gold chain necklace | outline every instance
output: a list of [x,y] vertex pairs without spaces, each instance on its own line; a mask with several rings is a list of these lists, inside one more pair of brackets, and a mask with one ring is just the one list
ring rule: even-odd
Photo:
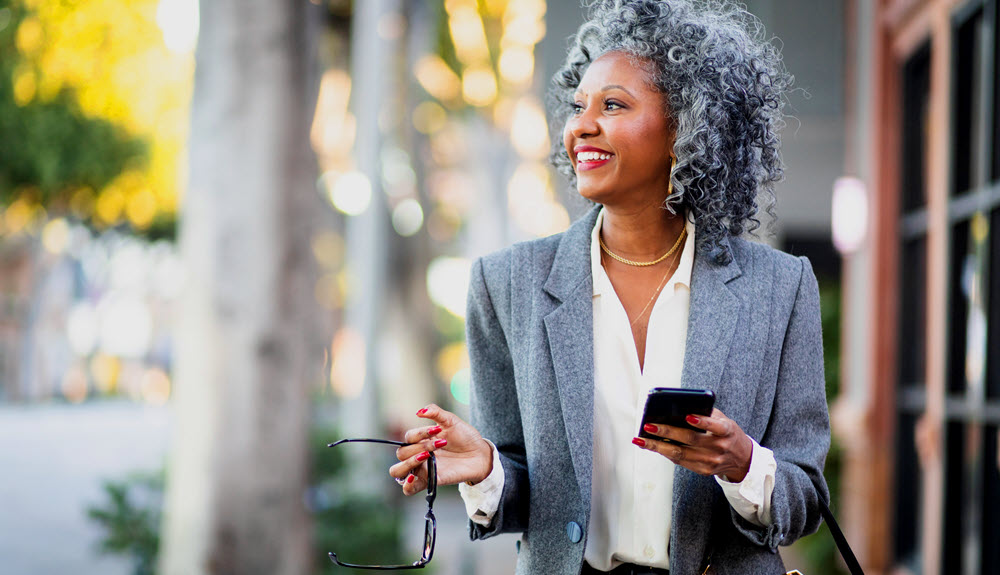
[[[670,276],[670,272],[679,257],[679,253],[673,259],[664,274],[659,285],[650,298],[646,305],[641,311],[630,323],[630,328],[634,327],[635,323],[637,322],[643,317],[662,289],[667,282],[667,278]],[[681,238],[685,235],[682,231]]]
[[646,262],[639,262],[626,259],[614,253],[605,245],[601,234],[599,233],[598,239],[602,250],[615,260],[627,265],[639,267],[648,267],[659,263],[674,254],[682,243],[686,235],[686,226],[682,230],[672,248],[662,256],[654,261]]

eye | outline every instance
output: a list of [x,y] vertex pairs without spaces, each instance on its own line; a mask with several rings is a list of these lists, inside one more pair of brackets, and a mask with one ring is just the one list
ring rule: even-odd
[[577,115],[580,114],[583,110],[584,106],[580,103],[579,102],[575,102],[570,105],[570,107],[573,115]]
[[625,108],[622,104],[614,100],[605,100],[605,108],[612,111]]

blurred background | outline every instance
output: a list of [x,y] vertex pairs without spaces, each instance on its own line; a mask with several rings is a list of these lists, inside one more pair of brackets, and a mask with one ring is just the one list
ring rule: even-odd
[[[393,437],[419,423],[413,412],[432,401],[466,416],[469,378],[463,319],[470,261],[513,242],[557,233],[588,208],[546,164],[547,150],[562,128],[547,121],[543,93],[584,13],[577,0],[213,0],[0,0],[0,554],[3,574],[333,574],[326,551],[369,562],[414,561],[423,540],[425,501],[401,498],[374,452],[353,455],[324,447],[340,437]],[[1000,574],[1000,232],[1000,51],[997,0],[753,0],[746,3],[780,45],[798,89],[789,95],[783,153],[787,165],[773,234],[756,238],[812,260],[821,284],[828,393],[835,441],[826,468],[836,514],[868,573]],[[456,488],[439,493],[437,551],[429,570],[439,574],[488,575],[514,572],[516,535],[471,544]],[[841,572],[826,528],[782,551],[787,565],[811,574]]]

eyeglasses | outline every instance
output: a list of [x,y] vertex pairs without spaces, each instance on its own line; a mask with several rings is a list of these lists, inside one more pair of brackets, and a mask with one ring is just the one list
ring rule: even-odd
[[[430,562],[433,554],[436,538],[436,519],[433,512],[433,504],[436,497],[437,479],[435,454],[431,451],[426,462],[428,472],[427,481],[428,481],[426,498],[428,509],[425,515],[425,529],[423,549],[420,559],[409,565],[392,565],[388,566],[376,565],[363,565],[341,562],[333,551],[328,553],[331,560],[338,565],[349,568],[379,570],[393,570],[423,568]],[[328,448],[348,443],[369,443],[393,445],[403,447],[411,444],[396,441],[376,439],[344,439],[328,444]]]

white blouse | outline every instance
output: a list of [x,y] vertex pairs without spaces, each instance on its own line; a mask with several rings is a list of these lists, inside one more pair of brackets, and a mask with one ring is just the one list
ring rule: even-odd
[[[648,324],[644,367],[640,369],[629,319],[601,263],[598,237],[605,212],[601,210],[592,233],[591,254],[593,281],[594,376],[593,474],[590,521],[587,530],[585,559],[593,568],[607,572],[622,563],[633,563],[669,569],[668,545],[670,537],[674,464],[659,454],[636,447],[630,442],[638,433],[647,393],[652,387],[680,387],[686,340],[696,230],[692,222],[687,222],[687,237],[678,266],[651,308]],[[771,523],[770,505],[777,465],[772,452],[754,442],[750,470],[741,483],[732,483],[715,476],[731,505],[743,518],[762,527]],[[505,480],[497,449],[493,446],[493,472],[479,485],[458,485],[471,521],[488,526],[498,507]]]

